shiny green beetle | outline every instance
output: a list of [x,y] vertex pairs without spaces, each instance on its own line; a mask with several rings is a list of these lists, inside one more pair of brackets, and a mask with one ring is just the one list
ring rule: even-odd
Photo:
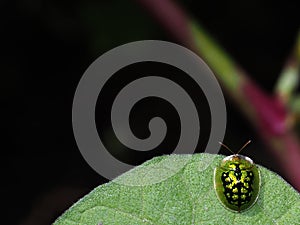
[[[244,156],[237,154],[251,141],[248,141],[237,153],[226,157],[222,160],[220,164],[214,171],[214,187],[218,198],[224,207],[232,211],[237,212],[241,212],[246,210],[253,206],[257,200],[259,195],[261,179],[260,173],[257,167],[249,157]],[[220,143],[225,147],[232,152],[226,145]]]

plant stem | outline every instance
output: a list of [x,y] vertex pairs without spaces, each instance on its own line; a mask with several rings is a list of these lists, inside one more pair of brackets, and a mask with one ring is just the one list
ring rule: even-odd
[[289,117],[290,113],[282,99],[278,95],[270,96],[261,89],[240,66],[235,63],[230,57],[205,31],[202,27],[198,25],[181,10],[180,7],[170,0],[136,0],[142,5],[154,16],[157,20],[175,39],[193,50],[202,57],[214,72],[226,91],[253,125],[262,139],[270,148],[272,154],[276,157],[281,168],[289,182],[300,192],[300,144],[295,133],[289,126]]
[[282,71],[280,75],[276,86],[275,87],[275,92],[278,96],[284,103],[289,104],[291,100],[293,93],[297,87],[299,83],[300,61],[300,32],[299,30],[294,47],[287,61],[285,66]]

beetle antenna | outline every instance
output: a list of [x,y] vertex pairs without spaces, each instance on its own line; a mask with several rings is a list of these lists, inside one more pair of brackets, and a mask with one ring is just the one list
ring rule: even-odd
[[231,152],[231,153],[235,154],[230,148],[221,142],[218,143],[221,145]]
[[250,139],[249,141],[244,144],[236,154],[240,153],[251,141]]

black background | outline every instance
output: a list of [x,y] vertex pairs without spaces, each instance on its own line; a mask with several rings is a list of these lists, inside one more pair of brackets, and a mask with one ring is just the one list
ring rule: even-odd
[[[176,41],[166,32],[159,25],[149,14],[134,1],[63,1],[53,0],[45,1],[30,0],[26,1],[0,1],[1,31],[1,76],[0,89],[2,138],[1,139],[1,201],[2,208],[1,224],[48,224],[58,217],[62,212],[86,193],[106,181],[89,167],[80,154],[73,136],[71,116],[73,95],[80,78],[89,65],[99,56],[112,48],[128,42],[147,39],[154,39]],[[271,92],[283,65],[293,45],[299,26],[299,6],[296,1],[275,2],[271,1],[199,1],[178,1],[182,7],[201,23],[252,76],[262,88]],[[276,171],[277,166],[258,139],[251,127],[225,94],[228,113],[228,122],[226,136],[224,142],[234,149],[238,148],[249,138],[254,141],[247,153],[255,161]],[[122,153],[120,159],[138,164],[153,155],[135,156],[131,154]],[[137,107],[137,115],[148,111],[147,104],[154,100],[149,100]],[[96,117],[98,129],[106,129],[108,125],[101,123],[101,112]],[[146,131],[138,126],[135,129],[147,137]],[[174,110],[170,105],[162,113]],[[143,123],[142,116],[136,116],[138,122]],[[164,146],[172,148],[174,141]],[[156,100],[157,107],[164,103]],[[176,136],[176,121],[174,131],[171,135]],[[204,132],[202,142],[208,136]],[[177,118],[175,113],[169,120]],[[170,149],[162,153],[171,153]],[[188,84],[188,80],[181,83]]]

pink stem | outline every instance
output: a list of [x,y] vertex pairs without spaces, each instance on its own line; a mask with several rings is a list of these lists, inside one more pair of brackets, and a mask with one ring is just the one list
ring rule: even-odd
[[[289,113],[285,105],[280,98],[267,95],[260,87],[242,72],[237,75],[242,82],[239,83],[239,93],[236,93],[237,90],[231,90],[227,87],[228,92],[237,105],[239,105],[241,109],[248,118],[267,145],[278,160],[280,166],[286,177],[295,188],[300,192],[300,144],[293,130],[290,130],[287,121]],[[136,0],[150,12],[158,21],[175,39],[196,52],[201,55],[201,53],[197,47],[190,27],[191,21],[189,17],[171,0]],[[216,74],[222,82],[225,79],[221,79],[222,74]],[[237,65],[235,65],[237,71],[239,70]]]
[[176,40],[182,43],[188,47],[193,43],[193,39],[190,30],[188,26],[189,22],[188,19],[184,13],[179,7],[179,6],[175,4],[169,0],[136,0],[151,13],[155,19],[157,19],[160,23],[170,34]]

